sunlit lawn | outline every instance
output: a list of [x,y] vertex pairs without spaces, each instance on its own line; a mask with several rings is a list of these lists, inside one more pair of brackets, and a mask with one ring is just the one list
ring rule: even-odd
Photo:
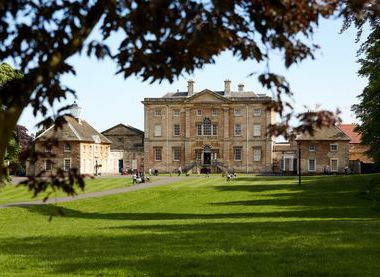
[[295,177],[242,177],[227,183],[223,178],[192,178],[170,185],[112,196],[75,201],[60,205],[65,213],[65,217],[56,216],[48,223],[49,214],[57,212],[55,206],[41,206],[0,209],[0,276],[70,276],[186,276],[380,276],[380,212],[373,208],[373,202],[362,197],[359,192],[364,190],[367,184],[380,181],[380,175],[363,176],[313,177],[305,178],[303,186],[298,186]]

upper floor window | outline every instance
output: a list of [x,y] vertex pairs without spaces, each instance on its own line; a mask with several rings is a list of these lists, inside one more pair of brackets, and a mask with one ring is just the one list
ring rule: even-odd
[[178,109],[174,109],[173,112],[173,116],[179,116],[180,114],[180,110]]
[[173,131],[173,135],[176,136],[180,136],[180,125],[178,124],[174,124]]
[[259,116],[263,115],[262,114],[262,109],[257,109],[259,108],[253,110],[253,115],[258,117]]
[[69,143],[65,143],[64,146],[64,152],[71,152],[71,144]]
[[155,109],[154,112],[154,116],[161,116],[162,114],[162,110],[160,109]]
[[253,127],[253,136],[258,137],[262,136],[261,135],[261,125],[259,124],[255,124]]
[[235,109],[234,111],[234,115],[237,116],[242,116],[242,110],[240,109]]
[[212,121],[208,118],[205,118],[203,122],[204,123],[198,123],[197,126],[197,135],[200,136],[216,136],[217,134],[217,124],[213,123],[210,122]]
[[154,136],[161,136],[161,125],[155,125],[154,128]]
[[241,136],[242,134],[242,128],[241,124],[235,124],[234,129],[234,135],[237,136]]
[[205,119],[203,123],[203,135],[208,136],[212,135],[211,134],[211,123],[210,119],[206,118]]
[[315,152],[316,150],[316,145],[309,145],[309,152]]
[[338,144],[330,144],[330,151],[333,152],[337,152],[338,150]]
[[47,145],[46,144],[45,149],[44,151],[48,153],[50,153],[52,150],[52,146],[51,145]]
[[218,114],[218,110],[216,109],[212,109],[212,116],[217,116]]
[[212,134],[213,136],[217,136],[217,124],[212,124]]
[[198,109],[196,114],[198,115],[196,116],[201,116],[202,114],[202,110],[200,109]]

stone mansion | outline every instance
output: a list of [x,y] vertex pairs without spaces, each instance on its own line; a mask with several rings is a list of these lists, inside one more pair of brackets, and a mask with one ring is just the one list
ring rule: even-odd
[[214,165],[219,165],[225,168],[232,168],[240,172],[267,172],[272,170],[272,151],[274,142],[272,137],[267,136],[266,131],[267,126],[275,121],[275,116],[274,112],[266,108],[271,99],[267,96],[244,90],[244,85],[240,84],[237,91],[232,90],[231,81],[225,80],[223,91],[213,91],[206,89],[198,92],[194,91],[194,81],[189,80],[187,91],[182,92],[168,93],[160,98],[145,98],[143,102],[144,106],[145,131],[144,144],[144,168],[153,168],[163,172],[170,172],[180,167],[185,168],[193,166],[210,167]]
[[[144,132],[128,125],[118,124],[100,133],[80,116],[80,107],[74,103],[71,109],[72,117],[67,117],[67,121],[61,130],[52,126],[35,139],[35,149],[46,153],[46,158],[29,165],[28,175],[49,174],[59,167],[66,171],[73,167],[78,168],[81,173],[93,175],[106,174],[123,174],[128,171],[135,170],[148,172],[150,168],[162,172],[174,172],[180,168],[187,172],[196,168],[208,169],[212,172],[231,171],[250,173],[286,173],[295,174],[298,169],[298,159],[301,158],[301,172],[305,174],[316,174],[328,171],[338,173],[345,172],[348,166],[354,172],[361,172],[362,167],[371,167],[373,163],[365,154],[367,148],[360,145],[360,137],[355,132],[355,124],[345,124],[315,130],[313,137],[306,134],[298,136],[295,140],[281,143],[275,142],[273,137],[267,135],[267,126],[276,122],[275,112],[267,108],[272,101],[271,97],[245,90],[244,85],[240,84],[237,91],[232,89],[230,80],[225,80],[223,91],[214,91],[207,89],[196,92],[194,88],[194,81],[189,80],[187,91],[168,93],[159,98],[146,98],[141,102],[144,106]],[[52,138],[56,139],[58,143],[49,149],[44,142]]]

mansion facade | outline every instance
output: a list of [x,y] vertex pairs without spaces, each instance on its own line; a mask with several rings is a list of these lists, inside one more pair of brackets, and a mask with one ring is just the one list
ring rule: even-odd
[[229,80],[224,81],[224,91],[213,91],[206,89],[198,92],[194,91],[194,81],[189,80],[187,91],[183,92],[168,93],[159,98],[145,98],[142,102],[144,106],[144,169],[156,169],[162,172],[172,172],[179,168],[189,169],[195,166],[212,168],[216,166],[221,168],[232,169],[241,172],[268,172],[272,170],[272,151],[274,142],[273,138],[267,135],[267,126],[275,122],[275,113],[267,108],[272,99],[264,95],[244,90],[244,85],[239,85],[238,91],[233,91]]

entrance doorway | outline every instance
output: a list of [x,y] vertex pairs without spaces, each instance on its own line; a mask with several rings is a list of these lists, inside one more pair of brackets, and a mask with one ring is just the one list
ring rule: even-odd
[[211,153],[209,152],[204,152],[204,159],[203,163],[206,165],[210,165],[211,163]]

